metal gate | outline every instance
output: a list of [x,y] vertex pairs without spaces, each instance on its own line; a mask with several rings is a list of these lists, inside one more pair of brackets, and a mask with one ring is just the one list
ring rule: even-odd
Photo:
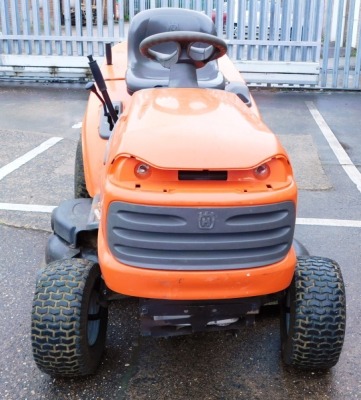
[[361,31],[360,14],[360,0],[236,0],[232,1],[216,0],[0,0],[0,79],[51,79],[59,80],[86,79],[88,73],[85,55],[103,56],[105,42],[115,43],[126,39],[129,20],[141,10],[159,7],[179,7],[197,10],[205,13],[213,19],[217,28],[218,35],[224,37],[229,46],[229,54],[249,84],[261,86],[313,87],[320,88],[360,89],[361,51],[359,47]]

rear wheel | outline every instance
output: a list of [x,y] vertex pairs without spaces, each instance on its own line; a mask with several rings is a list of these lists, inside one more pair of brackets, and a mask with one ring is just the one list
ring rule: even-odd
[[47,265],[41,272],[37,282],[32,312],[31,336],[34,360],[39,368],[49,375],[74,377],[94,373],[100,362],[105,344],[108,314],[108,310],[105,304],[101,302],[101,294],[104,289],[104,285],[101,278],[99,266],[87,260],[77,259],[55,261]]
[[327,369],[333,367],[338,361],[342,348],[345,334],[346,314],[345,289],[339,265],[335,262],[329,259],[318,257],[309,257],[298,257],[297,265],[294,278],[281,303],[281,333],[282,355],[284,362],[295,367],[306,369]]
[[82,149],[82,142],[80,137],[77,145],[75,161],[74,178],[74,198],[89,198],[91,197],[88,192],[86,186],[85,176],[84,171],[84,167]]

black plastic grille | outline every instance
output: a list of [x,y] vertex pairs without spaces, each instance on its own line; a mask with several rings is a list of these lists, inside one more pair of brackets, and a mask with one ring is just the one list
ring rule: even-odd
[[224,270],[257,267],[272,264],[284,258],[292,245],[295,221],[295,208],[293,202],[286,202],[264,206],[213,208],[154,207],[118,202],[113,202],[109,208],[107,224],[108,243],[113,255],[121,262],[129,265],[143,268],[169,270]]

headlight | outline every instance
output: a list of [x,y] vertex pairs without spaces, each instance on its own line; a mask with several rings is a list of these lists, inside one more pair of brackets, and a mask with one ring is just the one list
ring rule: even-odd
[[151,172],[151,167],[147,164],[143,163],[139,163],[135,166],[134,171],[135,175],[139,178],[142,179],[144,179],[150,176]]
[[256,167],[253,171],[253,172],[256,178],[259,179],[263,180],[268,178],[270,175],[270,168],[268,164],[266,163]]

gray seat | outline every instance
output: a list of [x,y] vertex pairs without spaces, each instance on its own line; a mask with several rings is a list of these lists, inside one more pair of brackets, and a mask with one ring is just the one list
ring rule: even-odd
[[[170,31],[190,31],[199,32],[216,35],[215,27],[211,19],[207,16],[199,12],[184,9],[172,8],[158,8],[141,12],[134,17],[130,25],[128,37],[128,66],[126,74],[126,83],[129,94],[133,94],[136,91],[147,88],[160,87],[168,87],[170,70],[164,67],[159,63],[151,60],[143,56],[139,50],[139,46],[142,40],[154,34]],[[204,88],[224,89],[225,85],[223,74],[219,71],[217,61],[211,61],[202,68],[197,69],[197,81],[199,87]],[[161,45],[156,46],[155,50],[168,54],[171,50],[172,43],[166,43]]]

